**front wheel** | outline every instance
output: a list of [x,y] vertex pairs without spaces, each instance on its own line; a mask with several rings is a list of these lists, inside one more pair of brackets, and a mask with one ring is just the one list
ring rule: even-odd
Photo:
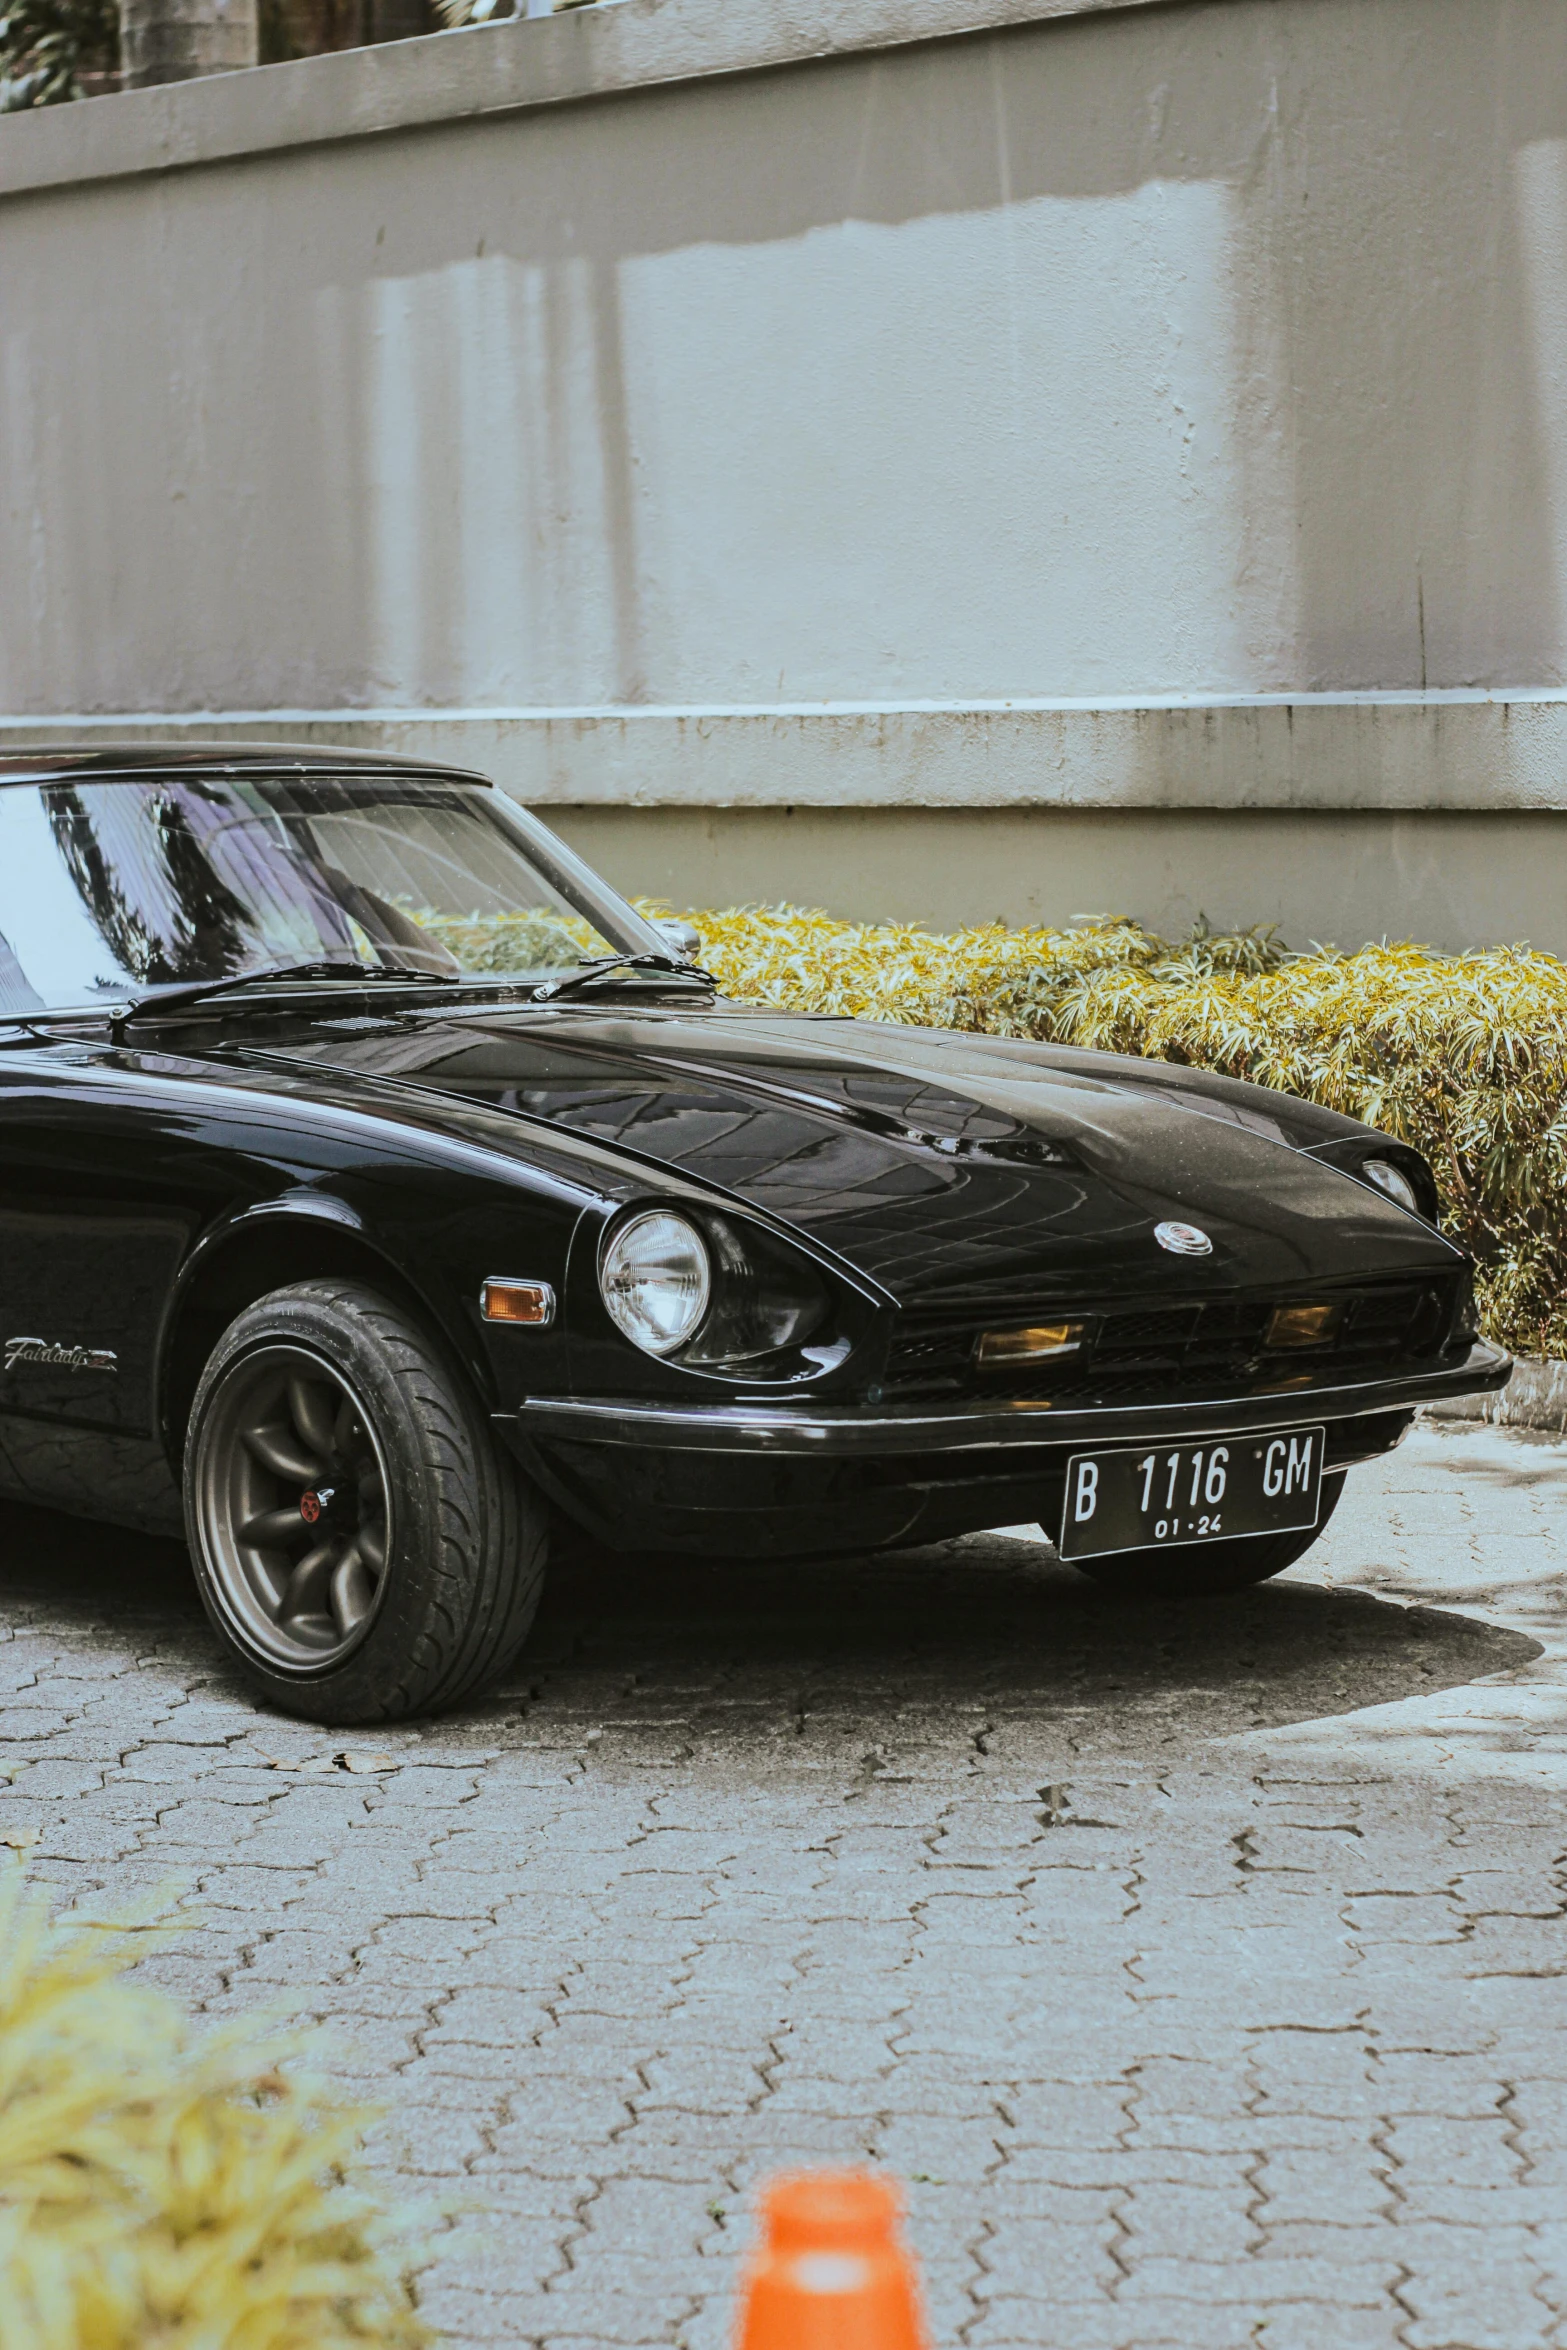
[[188,1534],[200,1592],[218,1635],[253,1686],[285,1711],[311,1719],[343,1724],[384,1720],[455,1704],[500,1675],[520,1650],[538,1605],[548,1547],[546,1510],[498,1447],[459,1370],[403,1307],[357,1281],[317,1278],[274,1291],[236,1317],[215,1348],[197,1388],[186,1448],[185,1495]]
[[1274,1577],[1299,1560],[1318,1539],[1341,1499],[1346,1473],[1342,1471],[1323,1476],[1318,1524],[1308,1529],[1131,1551],[1067,1561],[1100,1586],[1134,1597],[1214,1596],[1242,1590]]

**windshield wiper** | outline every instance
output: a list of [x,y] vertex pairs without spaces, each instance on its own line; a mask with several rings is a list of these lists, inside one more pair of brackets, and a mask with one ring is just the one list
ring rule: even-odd
[[696,980],[706,988],[716,990],[717,983],[713,976],[697,965],[679,961],[670,955],[649,952],[619,954],[596,959],[557,979],[541,984],[532,991],[534,1001],[545,1001],[592,987],[601,981],[614,981],[621,972],[637,973],[645,971],[664,977]]
[[113,1042],[122,1043],[127,1025],[142,1016],[180,1008],[216,996],[275,981],[347,980],[355,984],[393,982],[403,985],[450,987],[456,979],[400,965],[366,965],[349,958],[319,958],[292,964],[259,967],[215,978],[172,983],[152,988],[112,1011],[110,1025]]

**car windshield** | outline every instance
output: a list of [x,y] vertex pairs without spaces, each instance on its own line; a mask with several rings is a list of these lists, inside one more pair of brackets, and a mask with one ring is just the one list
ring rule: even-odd
[[487,787],[418,776],[296,773],[51,781],[0,788],[0,1015],[120,1001],[161,985],[228,979],[319,961],[452,980],[544,981],[603,955],[656,952],[667,943],[544,829]]

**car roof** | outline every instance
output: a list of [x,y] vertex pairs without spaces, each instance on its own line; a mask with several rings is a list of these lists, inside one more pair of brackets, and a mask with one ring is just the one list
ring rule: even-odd
[[184,741],[168,743],[118,743],[111,741],[15,750],[0,755],[0,786],[67,776],[90,776],[98,779],[131,778],[153,771],[343,773],[345,769],[436,777],[488,786],[491,779],[473,770],[388,753],[265,742]]

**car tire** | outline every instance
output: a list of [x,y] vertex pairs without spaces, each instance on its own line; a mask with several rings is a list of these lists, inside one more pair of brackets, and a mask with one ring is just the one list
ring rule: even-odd
[[1308,1529],[1131,1551],[1065,1562],[1102,1587],[1133,1597],[1179,1598],[1222,1595],[1246,1589],[1274,1577],[1299,1560],[1318,1539],[1341,1499],[1346,1472],[1323,1475],[1318,1525]]
[[453,1707],[503,1674],[523,1645],[538,1605],[547,1559],[547,1507],[497,1445],[468,1383],[441,1345],[399,1304],[360,1281],[327,1278],[280,1287],[243,1311],[221,1336],[200,1378],[188,1427],[184,1477],[187,1533],[201,1596],[221,1641],[251,1684],[278,1708],[311,1720],[353,1725]]

